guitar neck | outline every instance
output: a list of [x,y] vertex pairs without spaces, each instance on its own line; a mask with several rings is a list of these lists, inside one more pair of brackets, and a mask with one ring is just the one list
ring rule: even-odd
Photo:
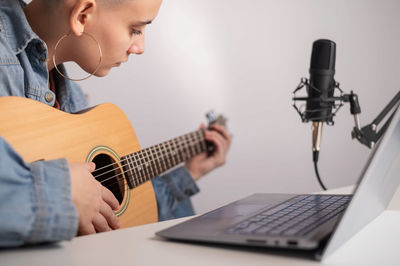
[[131,189],[136,187],[146,182],[177,165],[207,150],[208,147],[204,138],[204,129],[198,130],[173,139],[125,156],[121,158],[122,164],[128,184]]

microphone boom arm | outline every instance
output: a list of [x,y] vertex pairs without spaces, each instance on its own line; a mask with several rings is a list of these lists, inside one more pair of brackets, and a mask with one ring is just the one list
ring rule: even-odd
[[[343,102],[350,102],[350,113],[354,116],[355,126],[351,134],[353,139],[357,139],[361,143],[365,145],[369,148],[373,148],[379,140],[386,130],[390,123],[395,111],[400,104],[400,90],[385,107],[379,115],[374,119],[372,123],[361,128],[359,116],[361,112],[357,94],[354,94],[352,90],[350,94],[343,94],[343,92],[340,88],[340,84],[336,82],[335,86],[340,92],[341,96],[326,97],[322,96],[318,98],[300,97],[296,97],[296,93],[303,88],[306,87],[307,90],[316,88],[312,86],[307,78],[302,78],[297,88],[293,91],[294,97],[292,98],[294,102],[293,106],[301,118],[303,122],[309,122],[305,117],[305,112],[301,112],[299,108],[296,105],[296,101],[315,101],[329,103],[334,103],[339,100],[340,104],[334,105],[337,109],[330,115],[332,116],[326,118],[328,124],[333,124],[333,118],[339,109],[343,106]],[[393,108],[394,110],[380,130],[377,130],[377,127]]]
[[[352,139],[356,138],[359,142],[372,149],[382,136],[386,130],[390,123],[396,110],[400,104],[400,90],[389,103],[385,107],[382,111],[373,121],[373,122],[361,128],[358,126],[354,127],[352,133]],[[378,126],[382,121],[389,113],[393,109],[394,109],[392,113],[381,128],[381,129],[377,131]]]

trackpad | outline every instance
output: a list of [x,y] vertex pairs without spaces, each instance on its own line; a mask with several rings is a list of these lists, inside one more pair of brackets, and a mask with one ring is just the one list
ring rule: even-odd
[[203,214],[203,218],[230,219],[243,216],[247,216],[253,213],[255,213],[267,207],[269,207],[265,204],[251,204],[235,203],[237,204],[232,204],[221,208],[204,215]]

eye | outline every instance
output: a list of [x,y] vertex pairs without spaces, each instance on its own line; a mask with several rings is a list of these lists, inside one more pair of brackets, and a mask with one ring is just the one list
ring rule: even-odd
[[142,33],[142,31],[141,30],[133,29],[131,31],[132,36],[133,35],[141,35]]

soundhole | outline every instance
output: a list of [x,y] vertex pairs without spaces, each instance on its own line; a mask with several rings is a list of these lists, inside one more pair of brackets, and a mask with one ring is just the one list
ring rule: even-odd
[[111,191],[121,204],[123,199],[125,189],[124,178],[121,170],[119,166],[112,157],[105,154],[99,154],[94,157],[92,161],[96,164],[96,169],[93,173],[93,175],[100,183]]

